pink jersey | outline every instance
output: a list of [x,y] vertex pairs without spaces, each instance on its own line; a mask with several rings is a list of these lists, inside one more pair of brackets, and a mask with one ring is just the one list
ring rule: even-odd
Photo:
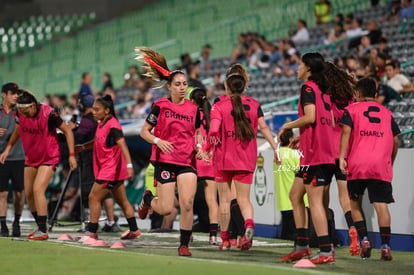
[[[257,143],[256,138],[251,140],[248,142],[242,142],[238,139],[236,139],[235,132],[234,118],[232,117],[233,107],[232,98],[228,98],[214,104],[211,113],[211,126],[208,138],[210,145],[215,145],[214,158],[214,164],[217,170],[222,171],[233,171],[254,172],[256,167],[257,149]],[[258,119],[261,110],[259,102],[249,96],[241,95],[242,103],[245,109],[245,113],[257,137]]]
[[[198,160],[197,158],[196,162],[197,172],[197,176],[200,177],[214,177],[214,170],[213,161],[212,161],[208,164],[203,160]],[[208,136],[206,124],[207,123],[204,119],[203,113],[201,111],[201,125],[200,129],[203,137],[203,142],[202,147],[203,151],[205,151],[208,146],[207,141],[207,134]]]
[[94,174],[96,180],[113,181],[121,181],[126,179],[129,177],[127,171],[127,165],[120,147],[116,144],[116,140],[123,137],[122,136],[114,138],[111,134],[111,128],[122,132],[122,128],[116,118],[112,117],[103,125],[100,121],[96,131],[94,143],[93,156]]
[[343,118],[341,121],[342,124],[350,126],[352,129],[348,145],[348,167],[349,173],[346,180],[365,179],[374,179],[389,182],[391,182],[393,175],[392,162],[391,158],[393,149],[393,136],[399,134],[399,130],[392,118],[391,111],[374,101],[363,101],[351,105],[347,107]]
[[52,107],[42,104],[38,104],[39,111],[36,117],[30,118],[20,114],[18,119],[19,121],[19,132],[23,147],[26,153],[25,164],[29,166],[35,167],[46,164],[58,164],[60,160],[60,150],[57,135],[56,128],[50,130],[48,125],[50,113],[54,111]]
[[[324,164],[335,164],[335,151],[334,147],[336,143],[334,140],[334,130],[332,126],[331,99],[329,95],[321,92],[318,86],[312,81],[307,81],[303,86],[307,88],[301,94],[299,100],[299,117],[304,116],[304,106],[307,104],[315,104],[315,122],[300,129],[300,150],[303,156],[300,160],[300,165],[305,166],[309,165],[312,166]],[[303,97],[308,93],[314,93],[314,102],[310,103],[304,102]]]
[[350,100],[349,102],[332,102],[331,106],[335,121],[334,135],[334,139],[333,139],[335,143],[334,150],[334,154],[335,158],[339,158],[340,139],[341,135],[342,128],[340,126],[340,121],[344,112],[345,108],[349,105],[354,103],[354,100]]
[[158,105],[159,109],[159,112],[154,130],[154,135],[162,140],[170,141],[174,147],[174,151],[170,154],[165,154],[154,144],[152,148],[151,163],[160,162],[186,166],[196,167],[195,158],[196,134],[196,122],[198,110],[196,105],[186,99],[183,104],[175,104],[166,98],[162,98],[153,104],[153,108]]

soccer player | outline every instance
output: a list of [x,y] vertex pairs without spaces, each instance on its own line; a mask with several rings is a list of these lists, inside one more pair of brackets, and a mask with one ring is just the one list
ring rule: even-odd
[[123,211],[129,225],[129,229],[122,234],[121,239],[134,239],[140,237],[141,233],[138,229],[133,208],[127,198],[125,189],[124,180],[129,179],[134,180],[134,171],[130,156],[121,127],[115,115],[114,106],[112,99],[110,95],[106,95],[103,97],[96,99],[93,108],[93,113],[95,120],[99,121],[95,136],[93,153],[95,182],[89,195],[90,221],[87,230],[86,235],[97,240],[97,235],[98,223],[101,212],[101,203],[105,196],[110,192]]
[[[310,256],[309,241],[307,225],[307,216],[303,200],[303,196],[306,190],[313,222],[319,242],[319,254],[311,260],[315,264],[322,264],[334,261],[334,255],[331,245],[331,241],[328,233],[327,216],[325,207],[324,198],[329,191],[329,186],[334,173],[335,163],[333,135],[333,115],[331,111],[331,101],[328,91],[328,83],[324,72],[325,62],[321,54],[314,52],[303,54],[297,70],[299,80],[305,81],[301,88],[299,103],[299,119],[285,124],[280,128],[279,137],[283,136],[287,129],[300,128],[300,150],[303,155],[300,160],[300,167],[290,193],[290,197],[294,210],[294,218],[298,233],[295,249],[290,253],[279,260],[284,261],[291,261]],[[293,142],[298,142],[296,138]]]
[[51,107],[38,102],[34,96],[28,91],[20,90],[16,105],[18,110],[16,118],[16,126],[12,135],[4,151],[0,156],[0,163],[4,163],[14,145],[20,137],[26,154],[24,173],[24,183],[26,196],[29,207],[38,225],[38,230],[32,233],[28,237],[29,240],[44,240],[48,239],[47,228],[47,201],[45,196],[45,192],[52,177],[55,171],[55,166],[60,162],[60,153],[56,128],[59,128],[65,135],[69,150],[69,162],[71,170],[76,169],[77,165],[74,149],[74,138],[72,132],[55,111]]
[[[20,219],[24,204],[24,197],[23,193],[24,185],[24,165],[25,153],[20,139],[13,148],[5,161],[4,165],[0,165],[0,217],[1,229],[0,236],[5,237],[9,237],[9,231],[6,223],[7,203],[9,180],[11,180],[14,193],[14,209],[15,215],[12,230],[12,237],[20,237]],[[18,96],[18,85],[14,83],[8,83],[2,86],[1,94],[3,99],[3,103],[0,106],[0,153],[4,150],[15,128],[16,105]]]
[[[197,186],[196,159],[203,159],[202,142],[203,138],[200,129],[200,110],[190,101],[185,99],[188,83],[184,72],[179,70],[170,71],[163,56],[154,50],[145,47],[136,49],[139,54],[136,60],[141,60],[147,64],[147,75],[155,80],[166,81],[170,94],[170,98],[162,98],[154,103],[141,131],[142,138],[153,145],[150,162],[155,166],[155,178],[157,182],[157,197],[153,196],[149,190],[145,191],[138,209],[139,216],[144,220],[150,207],[160,215],[169,215],[174,208],[175,194],[175,188],[178,187],[179,203],[181,212],[180,219],[180,244],[178,251],[178,256],[191,256],[188,246],[192,234],[193,214],[193,203]],[[154,129],[153,134],[150,132]]]
[[[359,236],[362,241],[360,254],[361,258],[369,258],[371,254],[371,245],[367,235],[367,231],[363,211],[361,207],[364,190],[368,188],[368,194],[370,201],[374,206],[377,215],[381,238],[381,260],[391,261],[392,257],[389,245],[391,229],[390,230],[391,220],[388,204],[394,202],[391,183],[393,175],[392,167],[398,151],[398,137],[400,131],[398,126],[392,117],[392,112],[375,101],[376,93],[376,85],[374,79],[364,78],[357,82],[356,86],[358,103],[353,104],[345,108],[345,111],[341,120],[342,130],[340,144],[340,170],[347,175],[349,196],[351,200],[352,217]],[[344,158],[347,152],[347,159]]]
[[252,98],[243,94],[246,88],[246,83],[244,75],[246,74],[245,68],[239,64],[235,64],[228,69],[226,73],[226,80],[225,84],[226,88],[227,99],[219,101],[213,106],[211,114],[211,124],[209,134],[207,139],[209,142],[208,152],[214,146],[215,179],[218,184],[220,202],[221,232],[222,244],[219,249],[229,249],[230,247],[228,227],[230,218],[231,185],[233,180],[237,193],[237,200],[245,221],[245,234],[240,241],[240,246],[241,250],[247,250],[251,247],[254,234],[253,207],[250,201],[250,188],[252,183],[254,171],[256,167],[257,149],[257,129],[259,126],[264,136],[274,150],[276,155],[277,146],[270,131],[265,122],[263,114],[259,102]]
[[[353,223],[347,187],[346,176],[341,171],[339,167],[339,147],[340,137],[342,129],[339,125],[339,123],[342,117],[345,107],[353,103],[355,99],[354,88],[356,82],[353,77],[346,72],[330,62],[325,62],[325,74],[327,78],[329,86],[329,91],[331,95],[331,100],[332,104],[331,106],[335,121],[334,134],[335,147],[334,145],[335,152],[334,154],[336,159],[335,176],[338,188],[339,201],[344,214],[347,225],[349,229],[350,246],[349,250],[351,255],[354,256],[359,254],[360,247],[356,230]],[[329,199],[329,192],[325,198],[325,205],[326,211],[328,211]],[[328,214],[328,227],[332,224]],[[331,228],[327,231],[331,234]]]
[[[209,230],[210,234],[209,239],[209,243],[213,245],[217,245],[218,217],[217,186],[217,184],[214,180],[214,170],[213,163],[207,163],[203,160],[197,160],[196,163],[198,180],[204,184],[204,190],[205,198],[209,211]],[[210,114],[211,106],[206,96],[206,91],[200,88],[196,88],[191,91],[190,97],[191,101],[200,109],[201,118],[201,125],[200,129],[203,136],[203,148],[205,149],[207,145],[207,137],[210,126]]]

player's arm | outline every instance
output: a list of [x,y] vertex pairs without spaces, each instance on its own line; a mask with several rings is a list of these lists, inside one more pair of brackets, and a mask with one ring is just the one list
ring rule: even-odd
[[393,139],[393,147],[391,159],[392,161],[392,166],[394,163],[395,159],[397,155],[399,143],[398,136],[395,136]]
[[19,129],[19,124],[16,123],[15,128],[11,136],[7,145],[2,153],[1,152],[0,159],[0,163],[4,164],[5,161],[10,151],[14,145],[18,140],[20,138]]
[[219,140],[220,136],[219,132],[220,130],[223,117],[219,107],[217,105],[213,105],[210,116],[211,118],[210,127],[207,139],[207,143],[206,152],[208,152],[212,151],[213,147]]
[[69,163],[72,170],[77,168],[77,162],[75,157],[75,153],[74,138],[72,130],[63,122],[62,122],[58,128],[63,132],[66,138],[67,143],[69,151]]
[[271,146],[274,152],[276,164],[280,165],[281,163],[281,158],[278,149],[278,147],[271,132],[264,119],[264,116],[260,116],[258,120],[258,123],[260,130],[267,141]]
[[343,125],[342,128],[341,136],[340,141],[340,148],[339,159],[340,167],[341,171],[345,174],[348,174],[348,168],[347,163],[345,159],[345,156],[349,140],[352,128],[351,127],[347,125]]
[[391,157],[392,163],[393,166],[395,159],[397,155],[399,142],[398,137],[401,133],[401,131],[398,126],[394,119],[395,118],[391,118],[391,128],[393,135],[393,148]]
[[117,145],[119,146],[127,164],[127,170],[129,177],[130,180],[132,181],[134,178],[134,171],[130,154],[124,137],[119,137],[121,138],[117,138],[116,141]]
[[286,130],[296,128],[301,128],[314,123],[315,122],[316,114],[316,109],[315,105],[311,104],[308,104],[304,106],[304,115],[296,120],[288,123],[284,124],[281,128],[278,135],[280,141],[280,137],[284,134]]

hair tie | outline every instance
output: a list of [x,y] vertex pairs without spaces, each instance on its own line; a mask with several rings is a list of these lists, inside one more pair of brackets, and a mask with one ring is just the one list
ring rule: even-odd
[[157,64],[150,58],[144,55],[144,59],[146,60],[148,64],[157,69],[157,71],[159,71],[163,76],[168,77],[170,76],[171,72],[163,68]]

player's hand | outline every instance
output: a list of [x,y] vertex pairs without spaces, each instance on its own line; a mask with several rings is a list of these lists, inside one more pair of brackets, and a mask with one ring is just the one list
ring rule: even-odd
[[201,148],[198,148],[197,146],[196,151],[196,157],[198,160],[202,160],[204,157],[204,153]]
[[77,127],[76,123],[72,122],[73,121],[68,121],[67,125],[71,131],[72,130],[75,129]]
[[7,130],[6,128],[0,128],[0,137],[2,137]]
[[134,169],[132,168],[127,168],[127,172],[129,176],[129,178],[132,182],[133,181],[135,176],[134,171]]
[[289,148],[295,149],[299,149],[300,141],[300,137],[294,137],[290,143],[289,146]]
[[162,152],[166,154],[170,154],[174,151],[174,147],[173,144],[167,141],[163,140],[160,139],[157,143],[156,145]]
[[71,169],[73,170],[77,168],[77,162],[75,156],[70,156],[69,159],[69,164]]
[[211,152],[204,152],[203,160],[208,164],[210,164],[213,153]]
[[4,164],[7,157],[9,153],[9,150],[5,149],[1,155],[0,156],[0,163],[3,164]]
[[347,162],[344,158],[340,158],[339,161],[339,166],[341,171],[344,175],[348,175],[349,171],[348,172],[348,167]]

